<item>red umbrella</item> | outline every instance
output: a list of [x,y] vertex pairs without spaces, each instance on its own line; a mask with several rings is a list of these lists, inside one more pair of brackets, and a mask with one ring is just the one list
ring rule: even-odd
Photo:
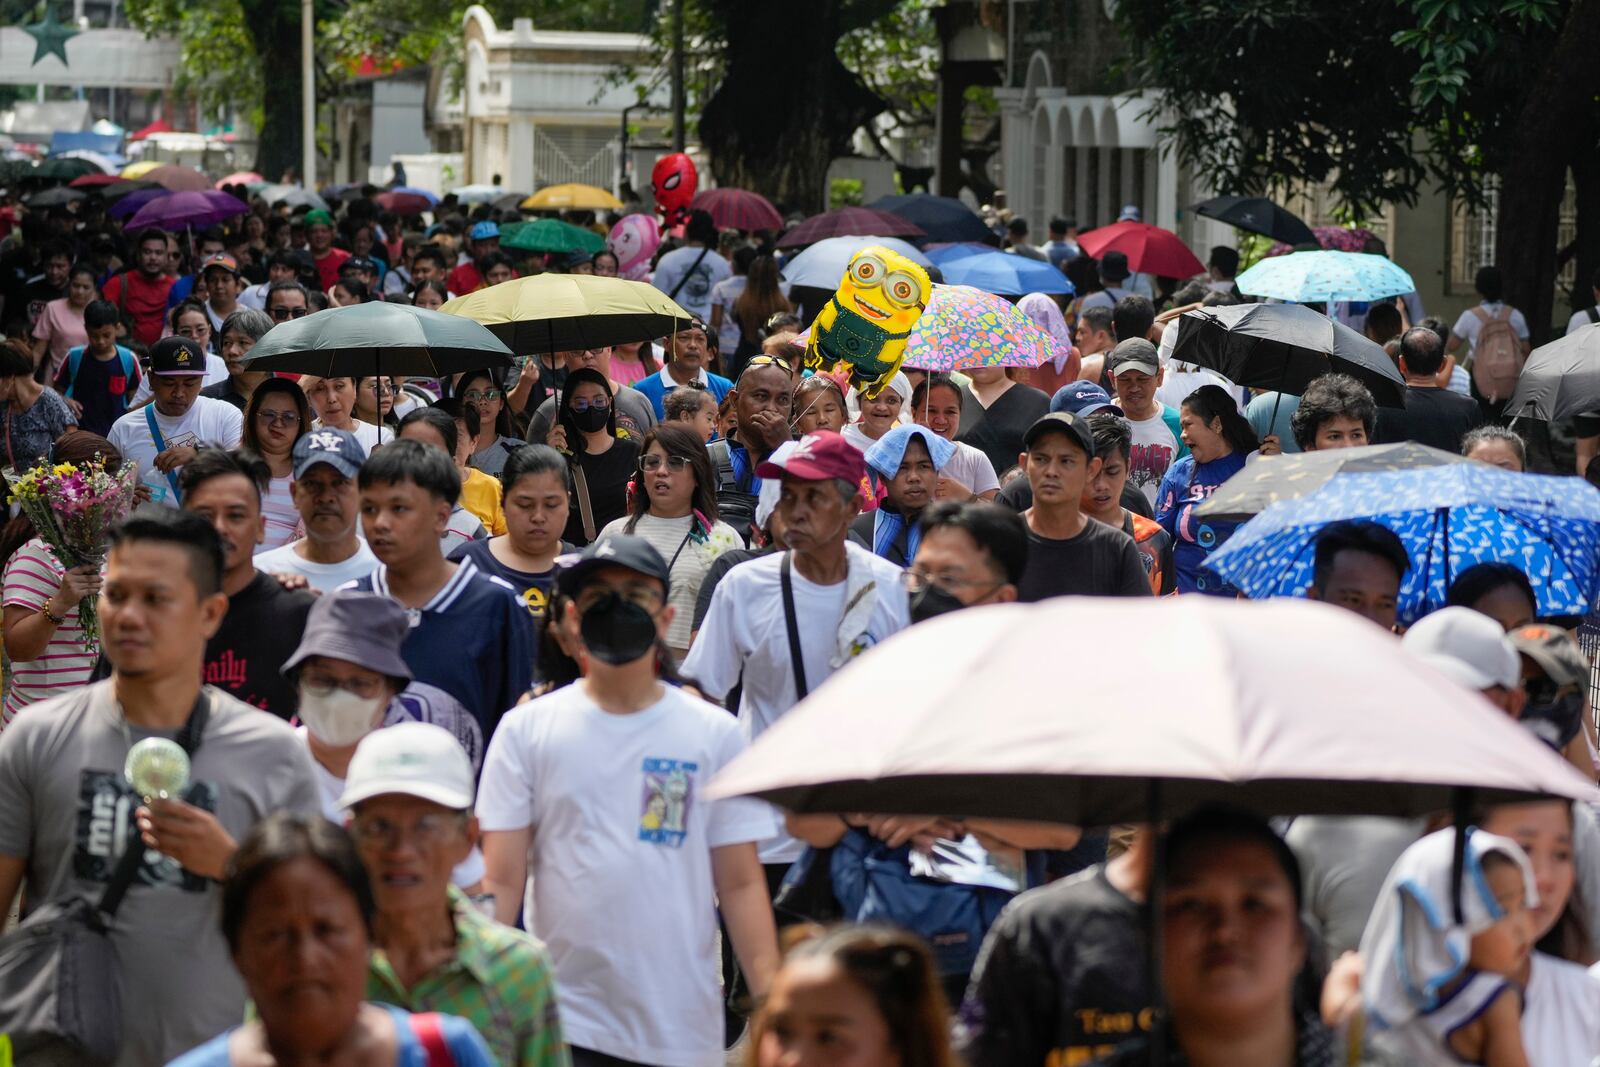
[[403,216],[419,215],[433,208],[425,197],[411,193],[387,191],[376,195],[375,200],[384,210]]
[[87,174],[74,179],[68,183],[69,187],[81,189],[101,187],[110,185],[124,180],[119,175],[111,174]]
[[155,134],[175,132],[175,128],[163,119],[158,119],[133,133],[129,138],[130,141],[141,141]]
[[1187,278],[1205,271],[1205,266],[1176,234],[1148,223],[1127,220],[1078,235],[1078,244],[1085,254],[1101,259],[1107,251],[1118,251],[1126,255],[1131,269],[1136,272],[1174,278]]
[[737,229],[742,231],[769,230],[781,230],[783,223],[782,216],[766,198],[756,193],[736,188],[716,188],[699,192],[691,202],[691,209],[704,210],[710,213],[718,229]]
[[157,167],[139,176],[143,179],[153,182],[173,192],[213,190],[213,183],[207,176],[193,168],[168,164]]
[[921,228],[901,217],[888,212],[858,207],[848,207],[813,216],[807,219],[783,236],[776,244],[783,248],[806,246],[831,237],[847,236],[922,237],[926,235]]

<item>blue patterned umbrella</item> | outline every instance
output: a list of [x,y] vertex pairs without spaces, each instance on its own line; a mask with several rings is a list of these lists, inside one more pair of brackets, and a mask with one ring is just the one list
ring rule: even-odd
[[1600,491],[1578,478],[1515,473],[1476,462],[1414,470],[1342,475],[1308,496],[1277,502],[1240,528],[1207,562],[1208,569],[1253,599],[1304,595],[1311,582],[1315,534],[1336,521],[1369,519],[1392,529],[1405,544],[1412,566],[1402,582],[1398,615],[1407,624],[1444,605],[1448,585],[1466,568],[1482,562],[1509,562],[1524,571],[1533,583],[1540,616],[1587,614],[1600,595]]
[[1415,285],[1409,274],[1384,256],[1328,250],[1295,253],[1263,259],[1237,277],[1236,285],[1241,293],[1297,303],[1323,303],[1331,301],[1371,301],[1415,291]]

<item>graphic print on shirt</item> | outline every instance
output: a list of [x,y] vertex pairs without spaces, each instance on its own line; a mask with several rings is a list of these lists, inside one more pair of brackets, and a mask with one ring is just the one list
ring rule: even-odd
[[699,765],[694,762],[645,757],[642,768],[644,778],[641,799],[641,813],[639,823],[639,840],[678,849],[685,841],[687,822],[693,801],[695,779]]
[[[125,843],[131,838],[135,810],[143,803],[120,773],[86,768],[81,773],[73,875],[80,880],[102,884],[109,882]],[[146,849],[144,859],[135,880],[137,885],[175,888],[190,893],[206,892],[207,880],[186,870],[175,860],[152,849]],[[217,808],[217,792],[209,782],[191,783],[183,798],[187,803],[214,814]]]
[[1157,486],[1172,463],[1176,452],[1175,448],[1159,444],[1143,444],[1135,443],[1130,446],[1130,457],[1128,467],[1128,479],[1134,486],[1142,491],[1148,486]]
[[542,622],[546,615],[548,600],[546,592],[536,585],[531,585],[518,596],[520,601],[535,622]]

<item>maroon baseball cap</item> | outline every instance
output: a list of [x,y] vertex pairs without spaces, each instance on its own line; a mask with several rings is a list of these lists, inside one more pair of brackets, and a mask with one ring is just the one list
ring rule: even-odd
[[781,478],[786,476],[806,481],[820,481],[838,479],[860,484],[866,473],[864,454],[838,434],[829,430],[817,430],[800,438],[793,449],[780,461],[769,460],[757,465],[756,474],[762,478]]

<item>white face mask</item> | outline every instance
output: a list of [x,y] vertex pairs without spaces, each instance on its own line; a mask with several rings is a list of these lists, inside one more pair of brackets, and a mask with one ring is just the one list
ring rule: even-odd
[[386,702],[384,698],[365,699],[339,687],[326,695],[315,694],[300,688],[298,716],[319,741],[332,747],[339,748],[353,746],[374,729],[374,724],[380,710]]

